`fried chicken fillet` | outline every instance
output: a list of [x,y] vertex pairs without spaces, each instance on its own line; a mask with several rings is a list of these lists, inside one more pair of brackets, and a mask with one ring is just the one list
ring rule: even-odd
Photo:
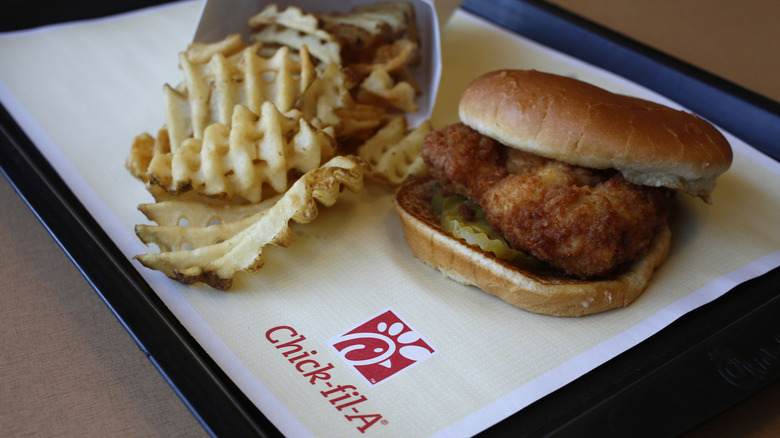
[[665,228],[674,191],[669,189],[635,185],[614,170],[594,170],[557,161],[509,148],[459,122],[443,128],[429,135],[425,140],[421,155],[428,165],[432,175],[446,190],[470,198],[484,210],[488,220],[507,240],[512,248],[524,251],[571,276],[585,279],[609,276],[646,253],[654,236]]

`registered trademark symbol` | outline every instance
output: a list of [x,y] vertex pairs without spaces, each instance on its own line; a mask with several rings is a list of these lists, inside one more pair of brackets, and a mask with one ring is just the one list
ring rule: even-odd
[[388,420],[384,419],[382,419],[381,422],[382,425],[386,425],[390,422]]

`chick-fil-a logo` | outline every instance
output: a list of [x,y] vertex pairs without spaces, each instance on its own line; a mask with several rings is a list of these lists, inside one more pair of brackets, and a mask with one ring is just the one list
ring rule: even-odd
[[328,343],[339,355],[350,366],[371,385],[378,384],[406,369],[425,360],[435,354],[435,349],[422,338],[420,334],[391,310],[386,310],[340,335],[330,339]]

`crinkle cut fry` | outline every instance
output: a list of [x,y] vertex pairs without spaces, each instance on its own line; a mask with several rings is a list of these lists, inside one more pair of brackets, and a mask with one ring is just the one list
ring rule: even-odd
[[202,282],[220,290],[228,290],[232,285],[234,274],[239,271],[254,272],[264,265],[262,250],[266,245],[288,246],[291,242],[290,220],[300,223],[309,223],[318,216],[317,201],[326,206],[332,206],[336,201],[343,185],[353,191],[362,190],[363,177],[369,166],[361,159],[354,156],[339,156],[332,159],[321,167],[306,173],[269,209],[257,214],[259,219],[230,238],[219,243],[190,250],[183,250],[135,256],[144,266],[160,271],[169,277],[185,284]]

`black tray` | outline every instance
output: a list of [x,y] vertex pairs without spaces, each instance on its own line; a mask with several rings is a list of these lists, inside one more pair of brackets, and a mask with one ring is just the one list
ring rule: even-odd
[[[713,302],[692,311],[647,340],[484,432],[483,435],[542,436],[558,435],[597,436],[665,436],[679,434],[720,413],[762,389],[780,376],[778,345],[780,327],[780,267],[762,276],[744,283]],[[149,358],[208,431],[217,436],[277,436],[281,434],[199,346],[106,235],[6,111],[0,105],[0,167],[7,178]],[[780,158],[780,104],[621,36],[539,0],[467,0],[464,9],[530,39],[616,73],[684,105],[776,159]],[[109,2],[91,0],[63,10],[56,1],[0,3],[0,31],[127,11],[164,1],[137,0]]]

